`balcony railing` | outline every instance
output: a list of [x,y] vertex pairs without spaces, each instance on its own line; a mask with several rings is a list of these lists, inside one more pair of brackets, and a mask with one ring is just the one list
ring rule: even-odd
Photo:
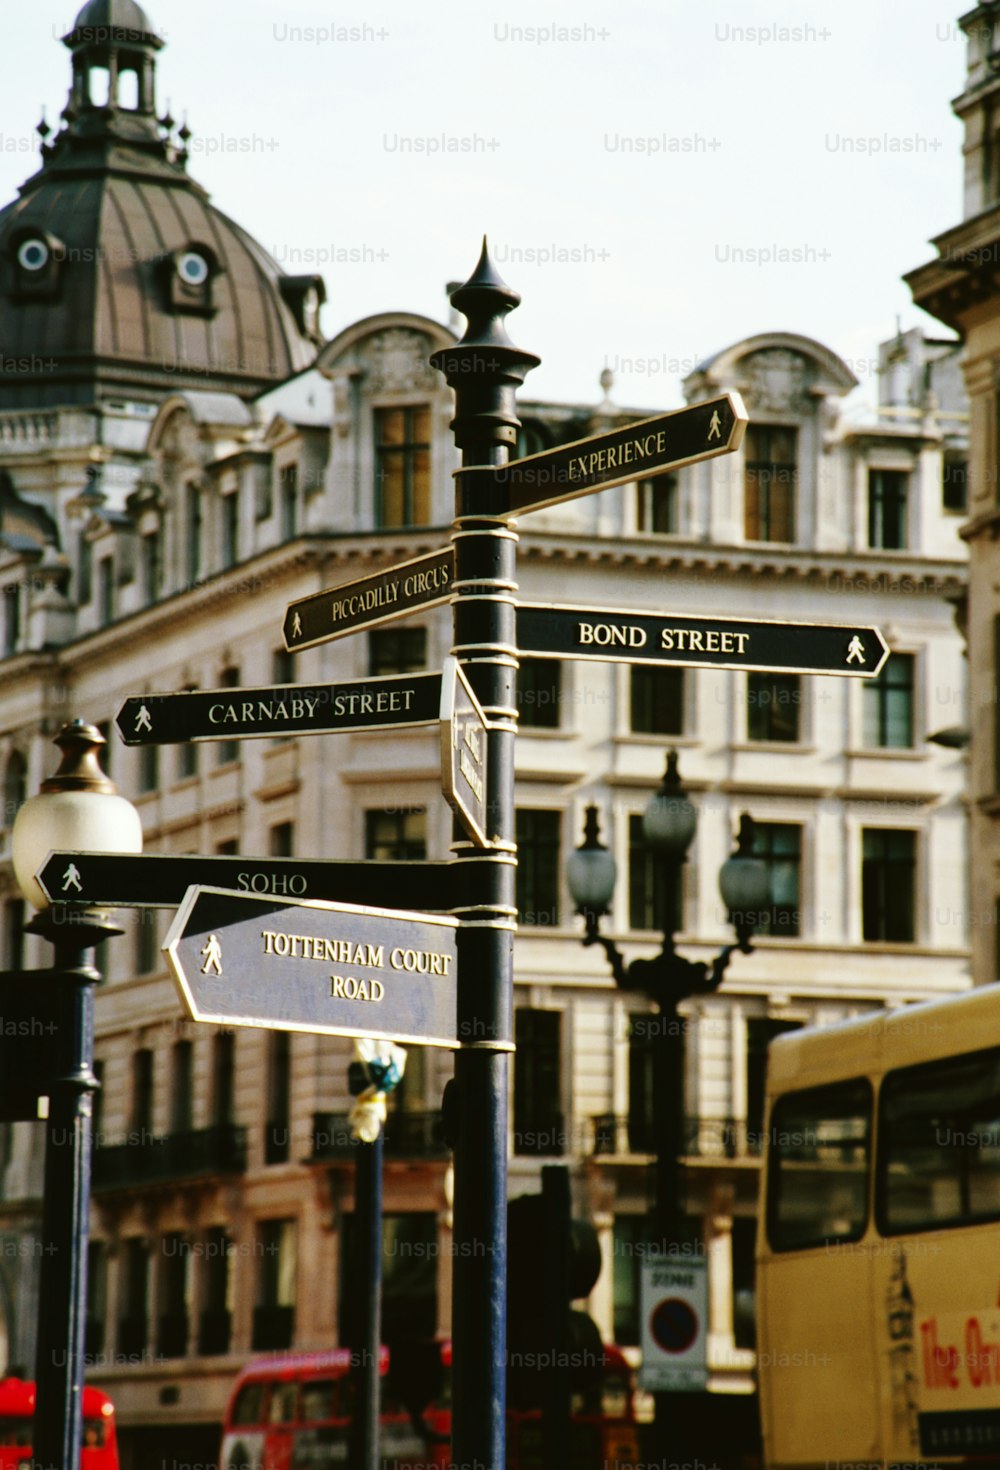
[[[729,1117],[693,1118],[684,1119],[684,1154],[686,1158],[727,1160],[759,1157],[762,1139],[761,1130],[755,1128],[745,1120]],[[651,1120],[603,1114],[593,1117],[593,1155],[600,1156],[654,1155],[658,1152],[655,1132]]]
[[[440,1111],[415,1112],[401,1111],[389,1114],[384,1129],[384,1156],[390,1159],[446,1159],[450,1154],[444,1141]],[[354,1159],[357,1144],[352,1135],[346,1113],[324,1113],[313,1114],[312,1160],[317,1161]]]
[[233,1125],[218,1125],[209,1128],[160,1136],[141,1131],[120,1144],[96,1148],[93,1157],[93,1188],[95,1192],[127,1188],[143,1184],[245,1172],[246,1166],[246,1129]]

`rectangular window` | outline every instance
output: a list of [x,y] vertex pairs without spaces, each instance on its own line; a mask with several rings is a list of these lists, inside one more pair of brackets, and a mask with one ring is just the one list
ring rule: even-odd
[[768,870],[771,905],[758,914],[757,934],[784,937],[798,936],[801,932],[800,891],[801,856],[801,827],[797,824],[757,822],[754,826],[753,856],[763,860]]
[[[382,1232],[383,1340],[397,1341],[431,1340],[436,1334],[438,1290],[438,1229],[436,1216],[432,1212],[410,1211],[383,1215]],[[364,1266],[355,1213],[343,1215],[338,1302],[338,1330],[341,1343],[358,1341],[356,1318],[359,1290],[364,1284]],[[303,1384],[303,1419],[318,1418],[335,1411],[327,1405],[340,1403],[339,1386],[323,1379]]]
[[162,552],[160,531],[148,532],[142,536],[142,584],[145,603],[151,604],[157,601],[162,591]]
[[177,780],[183,780],[195,777],[198,772],[198,745],[191,740],[178,745],[176,760]]
[[745,535],[748,540],[789,543],[795,539],[796,504],[798,479],[797,468],[797,430],[793,428],[750,424],[746,432],[745,447]]
[[426,812],[421,807],[409,810],[388,812],[380,810],[366,810],[366,858],[397,861],[422,860],[426,859]]
[[386,528],[428,524],[430,520],[430,437],[431,414],[428,405],[375,409],[376,461],[375,523],[377,528]]
[[296,1223],[292,1218],[260,1221],[259,1229],[260,1268],[258,1278],[258,1303],[254,1311],[252,1346],[253,1352],[290,1349],[294,1338],[297,1256]]
[[240,501],[238,489],[221,496],[223,568],[230,568],[239,561],[239,517]]
[[107,1310],[107,1248],[105,1242],[91,1240],[88,1246],[85,1342],[85,1356],[91,1359],[97,1359],[105,1353],[105,1334]]
[[875,828],[862,830],[862,899],[863,937],[866,942],[914,942],[915,936],[916,831]]
[[19,645],[21,633],[21,609],[20,584],[15,582],[7,585],[3,588],[4,625],[3,629],[4,651],[7,656],[15,654]]
[[[240,760],[240,743],[237,739],[216,742],[216,759],[218,765],[232,763]],[[220,687],[238,689],[240,684],[240,668],[233,666],[229,666],[222,670],[220,678]]]
[[280,494],[282,539],[287,540],[294,538],[298,533],[299,522],[298,507],[298,464],[292,463],[282,467],[280,471]]
[[685,688],[684,669],[640,665],[630,668],[630,727],[633,733],[653,735],[681,735],[684,730],[684,700]]
[[233,1285],[232,1260],[235,1248],[224,1227],[216,1226],[206,1231],[203,1284],[204,1302],[199,1321],[198,1351],[202,1356],[228,1353],[230,1344]]
[[868,1211],[868,1186],[872,1123],[872,1094],[868,1081],[859,1078],[818,1089],[787,1094],[778,1099],[771,1113],[767,1215],[768,1239],[775,1252],[822,1246],[832,1241],[858,1239],[864,1233]]
[[761,1150],[765,1117],[765,1090],[768,1047],[773,1039],[787,1032],[800,1029],[800,1023],[763,1017],[747,1019],[746,1125],[748,1152],[758,1154]]
[[540,658],[521,658],[517,679],[516,703],[520,728],[558,728],[561,722],[562,666],[560,661]]
[[272,682],[277,686],[296,683],[294,655],[288,650],[283,648],[275,648],[272,653]]
[[946,452],[944,458],[942,480],[942,506],[945,511],[956,513],[963,513],[967,511],[968,501],[968,463],[964,457]]
[[906,471],[872,469],[868,476],[868,545],[875,549],[901,550],[907,547],[907,507],[909,488],[909,475]]
[[82,607],[90,603],[92,596],[92,586],[93,552],[92,543],[84,537],[80,537],[78,553],[78,580],[79,592],[78,605]]
[[397,628],[370,630],[368,637],[368,662],[369,674],[374,677],[392,674],[400,674],[419,671],[427,668],[427,631],[425,627]]
[[275,1031],[268,1034],[268,1054],[267,1093],[268,1109],[265,1127],[265,1164],[287,1163],[290,1151],[290,1095],[291,1061],[290,1033],[283,1031]]
[[629,928],[675,933],[683,927],[683,864],[669,863],[650,848],[643,833],[642,814],[631,814],[629,818]]
[[148,1344],[148,1278],[149,1256],[146,1240],[130,1237],[123,1242],[120,1267],[122,1288],[120,1292],[117,1349],[123,1357],[138,1360],[145,1358]]
[[169,1232],[161,1237],[161,1265],[159,1285],[161,1308],[157,1325],[157,1350],[161,1357],[183,1357],[187,1353],[189,1321],[190,1269],[191,1254],[188,1242],[181,1232]]
[[877,1222],[883,1234],[942,1228],[1000,1218],[1000,1047],[888,1072],[882,1086],[880,1100],[880,1150],[877,1187]]
[[664,1024],[660,1014],[640,1012],[629,1015],[628,1052],[628,1108],[627,1131],[629,1153],[657,1154],[654,1126],[654,1097],[656,1029]]
[[864,679],[862,692],[863,712],[863,744],[865,748],[912,748],[914,741],[914,655],[892,652],[876,679]]
[[135,966],[137,975],[153,974],[160,966],[160,956],[158,911],[154,908],[139,908],[134,911],[136,928],[135,951]]
[[139,773],[138,788],[140,793],[144,794],[158,791],[160,782],[159,758],[160,748],[155,745],[145,745],[139,748]]
[[269,843],[270,855],[274,857],[287,858],[294,856],[294,822],[284,822],[271,827],[269,835]]
[[561,1027],[562,1015],[560,1011],[519,1008],[515,1010],[515,1036],[513,1122],[513,1144],[515,1155],[562,1155],[564,1151],[563,1115],[561,1109]]
[[185,532],[187,573],[189,585],[194,585],[198,582],[201,572],[202,515],[201,493],[197,486],[189,485],[187,489],[185,510],[186,516]]
[[25,916],[24,901],[20,898],[6,899],[4,906],[4,954],[5,968],[9,970],[21,970],[24,965],[24,953],[25,949],[24,936]]
[[666,474],[653,478],[639,481],[637,488],[637,528],[640,533],[651,534],[675,534],[679,531],[678,492],[678,480],[676,474]]
[[193,1126],[193,1043],[187,1039],[175,1043],[172,1049],[171,1082],[171,1133],[186,1133],[191,1131]]
[[235,1046],[235,1039],[232,1031],[220,1031],[213,1036],[212,1107],[212,1122],[217,1128],[231,1125],[234,1120]]
[[559,924],[560,842],[562,813],[556,811],[519,808],[516,812],[517,867],[516,872],[516,900],[520,924],[536,926],[554,926]]
[[98,565],[99,583],[99,616],[102,624],[108,624],[113,621],[115,614],[114,560],[109,556],[101,559]]
[[130,1128],[132,1132],[140,1135],[141,1143],[146,1143],[153,1137],[153,1109],[154,1055],[151,1049],[143,1048],[132,1054],[132,1090]]
[[747,677],[747,737],[749,741],[766,741],[788,743],[797,743],[800,738],[801,681],[798,675],[768,673],[749,673]]

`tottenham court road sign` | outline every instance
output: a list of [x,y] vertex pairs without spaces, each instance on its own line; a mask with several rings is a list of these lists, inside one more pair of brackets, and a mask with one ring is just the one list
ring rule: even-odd
[[878,627],[845,626],[642,613],[632,610],[524,603],[516,608],[517,651],[528,656],[664,664],[873,677],[878,674],[890,652]]
[[187,1009],[194,1020],[344,1036],[360,1036],[451,1048],[458,1047],[456,919],[397,910],[261,898],[196,885],[189,890],[162,946]]
[[385,905],[389,896],[408,909],[446,912],[459,906],[460,870],[451,861],[323,860],[292,858],[257,858],[238,855],[117,854],[65,851],[52,851],[35,877],[52,904],[76,903],[104,907],[178,907],[192,885],[223,888],[248,895],[344,902],[365,905]]
[[492,486],[504,489],[507,498],[505,514],[514,516],[636,480],[662,474],[679,467],[736,450],[742,442],[749,416],[738,393],[732,392],[692,406],[553,449],[498,467],[467,466],[455,474],[483,478]]
[[415,610],[434,606],[449,600],[454,573],[454,549],[448,547],[293,602],[288,606],[283,624],[283,634],[287,650],[296,651],[401,617]]
[[442,677],[441,738],[443,793],[463,824],[468,834],[477,845],[484,847],[491,845],[488,835],[487,740],[488,722],[458,660],[448,655]]

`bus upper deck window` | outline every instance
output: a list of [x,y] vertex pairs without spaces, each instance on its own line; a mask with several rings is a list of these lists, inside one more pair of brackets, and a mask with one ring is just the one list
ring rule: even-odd
[[872,1092],[866,1079],[852,1080],[779,1097],[772,1111],[768,1140],[769,1149],[767,1226],[770,1245],[776,1252],[823,1245],[831,1241],[857,1239],[864,1233],[868,1212],[868,1187],[871,1138]]

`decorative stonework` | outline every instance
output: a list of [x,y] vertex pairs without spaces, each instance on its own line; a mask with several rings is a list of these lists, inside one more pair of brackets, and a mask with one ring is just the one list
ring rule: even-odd
[[781,347],[753,353],[742,364],[746,377],[746,386],[743,390],[748,409],[768,412],[802,414],[808,412],[814,404],[808,389],[815,375],[815,366],[800,354]]
[[388,330],[372,340],[368,349],[369,363],[365,384],[368,391],[373,394],[409,391],[431,392],[441,385],[441,381],[427,360],[432,346],[428,338],[418,333],[397,329]]

